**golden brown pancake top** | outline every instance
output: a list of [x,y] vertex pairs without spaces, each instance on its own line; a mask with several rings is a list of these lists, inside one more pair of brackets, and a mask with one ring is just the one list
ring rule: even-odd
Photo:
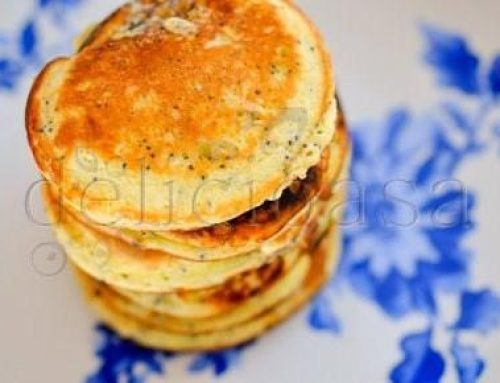
[[[102,159],[122,159],[124,167],[133,169],[143,166],[156,170],[170,169],[203,176],[206,169],[213,168],[214,161],[224,168],[233,158],[248,159],[265,132],[294,90],[294,71],[298,70],[293,38],[285,30],[272,5],[238,0],[205,1],[206,11],[193,14],[196,31],[186,35],[175,33],[158,24],[153,23],[139,34],[92,43],[76,56],[71,70],[62,87],[56,108],[62,117],[55,139],[56,146],[70,152],[81,146],[90,149]],[[114,17],[126,18],[123,13],[131,15],[131,7],[126,7]],[[237,148],[233,144],[235,137],[240,138]]]

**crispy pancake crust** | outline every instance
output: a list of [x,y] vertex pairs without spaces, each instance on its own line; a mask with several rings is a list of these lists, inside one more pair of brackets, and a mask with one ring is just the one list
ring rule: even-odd
[[[44,189],[44,199],[48,214],[53,222],[52,226],[59,241],[65,249],[72,260],[81,268],[96,278],[119,288],[143,292],[162,293],[170,292],[180,289],[199,289],[221,284],[232,276],[245,271],[257,268],[266,263],[273,257],[292,251],[298,251],[297,245],[306,241],[309,233],[307,224],[299,237],[289,242],[289,246],[276,253],[268,254],[261,252],[253,252],[217,261],[196,261],[183,259],[162,251],[142,249],[135,247],[124,241],[104,234],[84,224],[60,206],[48,188]],[[327,201],[332,198],[336,208],[342,205],[343,191],[332,194],[330,192],[320,196],[320,200]],[[321,203],[316,203],[311,213],[312,222],[321,212]],[[349,164],[348,155],[339,178],[344,176]]]
[[[181,317],[191,323],[190,319],[198,319],[221,315],[239,307],[241,302],[245,301],[254,295],[257,299],[266,289],[278,290],[277,295],[281,296],[284,292],[285,287],[272,287],[276,284],[298,283],[295,277],[287,277],[291,273],[296,274],[300,272],[294,269],[305,267],[296,265],[305,261],[297,260],[298,254],[292,253],[258,269],[245,272],[230,279],[221,285],[199,290],[186,290],[165,294],[140,293],[121,289],[116,290],[139,306],[158,313]],[[304,234],[301,243],[297,245],[303,249],[307,249],[317,242],[321,236],[335,220],[334,209],[342,206],[345,196],[345,191],[341,191],[319,204],[314,219],[309,222],[304,229]],[[272,297],[265,298],[265,302],[275,302]],[[288,282],[279,282],[283,279],[292,279]],[[276,293],[268,293],[272,296]]]
[[182,259],[167,253],[155,250],[143,250],[133,246],[119,239],[106,235],[84,224],[65,210],[61,211],[57,201],[51,194],[48,188],[44,188],[44,203],[56,237],[76,265],[96,278],[105,282],[121,288],[146,292],[167,292],[185,288],[204,288],[222,283],[232,276],[244,271],[256,268],[269,261],[272,257],[253,253],[249,256],[244,255],[221,261],[203,262]]
[[272,253],[287,245],[293,238],[299,236],[302,227],[310,217],[311,205],[317,202],[319,194],[329,189],[331,182],[337,178],[345,165],[349,149],[349,140],[345,126],[339,124],[335,138],[330,147],[326,149],[321,162],[309,170],[307,177],[303,180],[297,180],[292,187],[286,189],[278,200],[266,203],[228,222],[201,229],[186,231],[135,231],[106,226],[99,226],[95,227],[111,235],[119,237],[130,243],[146,249],[155,249],[165,251],[187,259],[200,260],[217,260],[257,250]]
[[[172,330],[169,326],[169,317],[156,315],[135,305],[112,290],[100,284],[91,278],[83,274],[79,277],[85,296],[102,320],[113,328],[122,336],[147,347],[172,351],[191,351],[216,350],[241,344],[257,337],[290,316],[302,307],[319,289],[330,277],[338,255],[340,245],[338,235],[335,230],[330,230],[329,235],[325,236],[316,248],[310,250],[312,263],[307,276],[301,287],[271,308],[266,309],[254,317],[243,322],[209,332],[193,333],[188,334]],[[97,288],[99,293],[95,294]]]
[[[159,295],[159,300],[151,301],[147,296],[134,294],[124,294],[122,290],[112,289],[128,299],[143,310],[151,311],[156,317],[168,316],[171,329],[182,333],[203,332],[209,332],[228,327],[249,319],[261,312],[273,306],[300,286],[307,274],[310,258],[301,254],[295,262],[274,281],[263,284],[252,295],[237,299],[215,299],[214,291],[207,289],[207,299],[203,299],[202,295],[196,291],[194,296],[187,298],[181,294],[175,294]],[[232,286],[225,286],[226,292],[219,288],[219,294],[233,294]],[[236,291],[241,290],[237,287]]]
[[37,79],[30,94],[26,115],[28,138],[40,170],[72,206],[96,222],[134,229],[190,229],[209,226],[232,219],[270,199],[276,199],[295,179],[305,177],[307,170],[316,164],[333,135],[335,115],[330,63],[323,44],[315,28],[292,4],[282,0],[199,0],[184,8],[173,10],[161,6],[124,6],[92,32],[80,52],[71,58],[55,60],[47,66]]
[[254,252],[216,261],[195,261],[180,258],[162,251],[154,250],[144,250],[133,246],[124,241],[104,234],[84,224],[67,211],[61,210],[57,200],[51,194],[49,190],[45,187],[43,196],[48,215],[52,222],[52,227],[58,240],[65,249],[69,257],[81,268],[98,279],[118,287],[137,291],[166,293],[180,289],[198,289],[205,288],[223,283],[233,275],[257,268],[268,262],[274,257],[299,250],[290,246],[275,254],[270,255],[258,252]]
[[[292,269],[278,281],[257,295],[240,302],[239,304],[222,313],[217,312],[212,315],[208,315],[203,317],[192,316],[186,317],[167,312],[160,312],[156,310],[149,311],[148,308],[136,303],[132,299],[133,305],[127,306],[127,311],[141,317],[147,316],[147,318],[158,323],[166,324],[169,330],[183,334],[206,333],[223,330],[249,320],[272,307],[289,296],[300,287],[306,278],[310,267],[310,258],[303,254]],[[99,295],[103,293],[98,287],[93,293]],[[172,312],[180,306],[173,305]]]

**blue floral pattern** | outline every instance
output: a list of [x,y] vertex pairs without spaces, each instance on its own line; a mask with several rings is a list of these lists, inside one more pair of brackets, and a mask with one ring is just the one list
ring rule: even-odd
[[[447,98],[429,111],[416,115],[406,108],[396,108],[381,122],[352,124],[353,152],[352,178],[356,187],[351,188],[349,200],[357,203],[348,206],[344,227],[344,252],[339,273],[326,289],[334,290],[341,283],[348,283],[355,292],[378,307],[391,318],[398,319],[416,313],[425,314],[431,327],[427,330],[407,335],[402,341],[403,361],[393,368],[389,378],[395,383],[439,382],[446,367],[441,350],[432,349],[433,322],[437,322],[440,313],[436,298],[439,293],[460,296],[460,317],[448,329],[454,337],[450,349],[454,359],[458,382],[474,383],[480,377],[486,366],[473,345],[462,345],[459,341],[460,333],[466,331],[485,333],[499,328],[499,297],[493,290],[469,291],[472,254],[463,241],[474,228],[475,195],[454,178],[464,161],[483,152],[489,139],[481,138],[485,130],[491,129],[493,136],[498,136],[498,125],[489,126],[487,117],[498,107],[500,56],[495,57],[490,65],[484,65],[462,36],[425,24],[422,29],[427,45],[423,60],[435,71],[438,84],[473,104],[472,111]],[[335,293],[331,299],[317,298],[310,311],[309,324],[316,330],[338,332],[340,318],[333,312]]]
[[[177,356],[173,353],[163,352],[142,347],[128,340],[122,338],[107,326],[101,324],[96,326],[96,331],[100,338],[99,345],[95,352],[96,357],[100,360],[100,364],[95,372],[86,378],[85,383],[146,383],[149,377],[156,375],[165,375],[167,362]],[[194,356],[188,366],[188,371],[193,374],[201,374],[207,372],[216,377],[223,375],[236,366],[244,349],[252,344],[248,343],[233,348],[216,352],[207,352]]]
[[[67,28],[66,17],[68,12],[81,4],[85,0],[39,0],[35,2],[33,14],[23,23],[18,31],[11,34],[0,33],[0,92],[13,91],[24,76],[37,71],[43,64],[56,55],[70,52],[71,40],[76,36]],[[63,41],[52,41],[40,31],[40,24],[47,19],[51,20],[54,27],[59,29],[60,35],[64,36]]]
[[458,339],[455,339],[452,345],[451,352],[455,361],[455,366],[457,373],[459,383],[472,383],[476,382],[483,372],[485,367],[485,362],[478,354],[476,349],[472,346],[467,346],[460,343]]
[[[142,348],[131,342],[121,338],[110,329],[104,325],[100,325],[95,328],[101,339],[95,354],[101,363],[97,371],[86,379],[86,383],[118,383],[124,381],[128,383],[138,383],[145,382],[148,377],[152,375],[162,375],[165,371],[165,361],[174,355],[170,354]],[[137,368],[140,366],[144,367],[141,369]]]
[[[488,119],[500,105],[500,54],[488,60],[479,57],[464,36],[424,23],[421,28],[426,47],[422,60],[431,69],[444,96],[442,100],[424,112],[417,113],[404,106],[393,108],[383,119],[351,124],[353,147],[352,183],[344,223],[344,250],[337,275],[311,305],[308,315],[308,323],[312,329],[332,334],[342,333],[342,312],[336,309],[335,301],[342,285],[383,312],[392,321],[418,314],[424,316],[428,322],[425,329],[416,329],[401,339],[401,360],[388,367],[388,379],[395,383],[440,382],[446,369],[453,368],[460,383],[475,383],[488,366],[476,345],[461,341],[464,333],[486,334],[497,330],[500,325],[500,297],[494,289],[471,289],[471,266],[474,254],[464,241],[475,228],[476,195],[454,178],[464,162],[483,153],[494,137],[500,155],[500,122]],[[32,14],[18,30],[11,34],[0,33],[0,92],[12,92],[28,73],[33,73],[54,54],[67,52],[71,35],[61,42],[48,41],[39,28],[41,19],[50,18],[56,28],[67,31],[66,15],[86,0],[37,0]],[[98,325],[96,331],[100,338],[95,354],[99,362],[96,371],[87,377],[86,383],[115,382],[146,383],[150,377],[164,375],[169,361],[180,356],[142,348],[119,337],[104,325]],[[191,356],[187,369],[191,374],[210,373],[215,377],[223,375],[240,361],[246,345],[227,350]],[[443,329],[437,297],[439,293],[456,297],[459,305],[457,318]],[[437,348],[432,341],[437,330],[449,332],[451,341],[447,350]],[[445,352],[452,356],[453,366],[446,361]]]
[[427,330],[421,333],[410,334],[401,340],[401,347],[405,355],[404,360],[393,369],[390,376],[391,381],[395,383],[401,382],[416,383],[438,383],[445,369],[445,365],[443,357],[431,347],[432,330]]
[[[352,177],[366,192],[364,211],[366,215],[365,222],[345,225],[345,254],[343,270],[355,291],[375,302],[388,314],[394,317],[400,317],[416,310],[432,314],[436,311],[432,290],[451,283],[456,286],[465,283],[468,254],[460,245],[463,237],[473,226],[469,220],[473,199],[453,183],[446,190],[433,192],[432,187],[448,179],[447,174],[469,150],[453,148],[431,116],[413,117],[408,110],[400,109],[391,113],[380,126],[354,127],[353,141],[355,149],[353,163]],[[378,147],[371,148],[377,141],[358,133],[361,129],[377,131],[384,138]],[[435,222],[434,213],[441,207],[447,217],[445,222]],[[435,143],[427,156],[422,156],[422,142]],[[413,133],[418,129],[421,135],[420,139]],[[381,164],[373,170],[373,163]],[[354,213],[348,210],[348,217]],[[405,161],[399,160],[404,155]]]
[[453,34],[447,32],[429,25],[424,25],[422,29],[424,33],[430,48],[424,55],[425,61],[434,68],[438,77],[440,84],[446,86],[455,88],[465,93],[472,94],[478,93],[480,89],[480,85],[478,73],[479,65],[479,59],[470,49],[465,39],[461,36]]
[[458,330],[467,330],[474,331],[485,334],[496,329],[500,326],[500,297],[498,296],[490,290],[484,290],[480,291],[466,291],[462,293],[460,301],[460,316],[453,327]]
[[242,351],[252,343],[248,343],[230,349],[214,352],[203,353],[195,357],[189,365],[188,370],[193,373],[198,374],[202,373],[206,371],[212,372],[213,375],[218,376],[224,375],[230,368],[236,366],[240,359]]
[[490,71],[489,70],[488,81],[491,93],[497,98],[500,97],[500,55],[493,60]]

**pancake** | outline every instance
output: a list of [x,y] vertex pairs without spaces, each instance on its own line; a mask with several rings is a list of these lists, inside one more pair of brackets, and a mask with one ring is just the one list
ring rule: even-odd
[[[188,334],[217,331],[251,319],[267,309],[271,308],[301,286],[307,275],[310,265],[310,258],[302,254],[286,274],[272,284],[263,289],[254,295],[239,299],[231,305],[229,310],[227,306],[224,311],[216,310],[206,310],[210,306],[199,303],[198,307],[193,307],[188,313],[178,309],[180,305],[172,305],[166,313],[143,306],[109,286],[106,287],[132,303],[128,310],[134,310],[132,315],[145,317],[153,321],[161,321],[168,322],[167,328],[171,331]],[[94,295],[104,294],[99,287],[94,291]],[[160,306],[166,309],[167,303]],[[188,314],[187,317],[181,314]]]
[[83,223],[66,210],[62,209],[57,200],[50,192],[49,188],[44,188],[43,195],[46,209],[56,237],[74,263],[97,279],[120,288],[144,292],[169,292],[181,289],[199,289],[221,284],[231,277],[240,273],[260,267],[276,257],[299,251],[298,245],[302,241],[302,236],[294,240],[280,252],[272,254],[256,252],[241,255],[218,261],[194,261],[180,258],[162,251],[141,249],[117,238],[105,234]]
[[310,218],[312,205],[317,203],[319,194],[329,188],[332,181],[338,178],[346,162],[346,158],[349,147],[347,132],[345,126],[338,125],[334,140],[324,153],[322,161],[309,170],[305,179],[294,182],[293,186],[286,189],[278,200],[266,203],[230,221],[205,228],[188,231],[137,231],[117,228],[112,226],[97,226],[96,228],[146,249],[154,249],[164,251],[187,259],[200,260],[216,260],[254,251],[262,251],[269,254],[278,251],[299,235],[302,228]]
[[134,341],[143,346],[158,349],[173,351],[190,351],[213,350],[234,346],[251,340],[259,336],[264,332],[290,316],[306,303],[330,277],[332,271],[339,252],[339,237],[333,228],[308,254],[311,261],[307,276],[302,285],[273,307],[265,309],[250,319],[225,327],[216,325],[212,331],[208,325],[202,329],[207,331],[184,333],[172,329],[171,317],[153,313],[133,303],[115,292],[110,288],[81,273],[79,279],[87,299],[103,321],[117,331],[121,336]]
[[[139,248],[119,239],[105,234],[81,222],[78,218],[63,210],[61,215],[59,203],[46,187],[44,191],[44,200],[49,215],[54,223],[53,228],[59,241],[76,264],[94,277],[119,288],[139,292],[166,293],[181,289],[201,289],[221,284],[234,275],[257,268],[268,262],[280,253],[253,252],[218,261],[194,261],[180,258],[166,252]],[[317,201],[312,205],[308,217],[312,221],[322,214],[322,201],[333,199],[333,205],[342,204],[343,190],[337,190],[332,194],[330,188],[320,194]],[[336,174],[335,182],[345,177],[349,163],[349,145],[347,145],[340,173]],[[282,252],[295,251],[293,246],[299,244],[302,237],[307,235],[304,230],[305,225],[300,227],[301,235],[293,239]]]
[[[296,264],[303,264],[305,260],[297,260],[297,254],[292,251],[293,257],[285,257],[276,259],[258,269],[249,271],[238,275],[230,279],[221,285],[199,290],[185,290],[164,294],[142,293],[121,289],[115,289],[119,294],[123,295],[138,305],[155,312],[180,317],[184,319],[203,318],[221,315],[237,307],[244,298],[254,296],[262,300],[261,305],[268,301],[272,301],[272,297],[277,295],[270,291],[268,299],[266,289],[272,290],[283,291],[285,288],[274,286],[289,283],[282,281],[295,277],[288,277],[289,273],[298,273],[297,269],[304,268]],[[315,219],[310,221],[304,229],[304,234],[301,245],[302,249],[307,248],[318,240],[322,233],[326,232],[335,217],[332,212],[335,207],[340,206],[344,199],[344,193],[340,192],[331,198],[319,204],[315,213]],[[296,278],[294,283],[298,283]]]
[[289,256],[277,257],[266,264],[254,270],[247,271],[232,277],[220,285],[208,288],[195,290],[181,290],[171,293],[156,294],[152,293],[141,293],[133,291],[115,288],[115,291],[141,306],[157,312],[185,318],[203,318],[216,316],[235,308],[242,302],[254,296],[261,296],[264,291],[272,289],[276,290],[275,284],[286,283],[281,281],[287,277],[291,270],[297,266],[299,256],[299,252],[289,252]]
[[60,213],[58,204],[46,187],[43,194],[46,210],[51,221],[53,230],[59,242],[76,265],[98,279],[121,288],[146,292],[169,292],[177,289],[188,288],[194,289],[208,287],[222,283],[233,275],[259,267],[274,257],[261,254],[255,254],[233,257],[227,260],[208,262],[199,262],[182,259],[167,253],[155,250],[142,250],[114,237],[108,236],[82,223],[68,212]]
[[334,134],[336,114],[333,98],[334,91],[329,58],[317,30],[292,3],[284,0],[200,0],[175,2],[182,5],[172,8],[168,1],[141,1],[122,7],[87,35],[80,51],[70,58],[59,58],[48,64],[36,80],[30,93],[26,114],[28,139],[40,171],[70,206],[95,224],[113,226],[135,230],[191,230],[229,221],[270,200],[277,200],[292,183],[307,176],[307,172],[318,163]]

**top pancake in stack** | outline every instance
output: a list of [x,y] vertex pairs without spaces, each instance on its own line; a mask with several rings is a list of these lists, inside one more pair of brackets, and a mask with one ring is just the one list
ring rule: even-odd
[[[324,173],[320,158],[328,158],[334,132],[336,115],[329,59],[317,31],[295,6],[284,0],[144,1],[122,7],[87,35],[77,55],[52,61],[38,77],[30,95],[27,110],[27,126],[29,141],[40,170],[67,206],[91,225],[147,246],[165,248],[181,256],[200,259],[207,255],[199,249],[219,249],[210,253],[216,258],[256,249],[262,242],[274,237],[305,208],[319,191],[317,179]],[[290,190],[302,190],[301,197],[293,199],[276,219],[269,219],[268,207],[276,200],[285,201]],[[152,234],[163,242],[139,240]]]

